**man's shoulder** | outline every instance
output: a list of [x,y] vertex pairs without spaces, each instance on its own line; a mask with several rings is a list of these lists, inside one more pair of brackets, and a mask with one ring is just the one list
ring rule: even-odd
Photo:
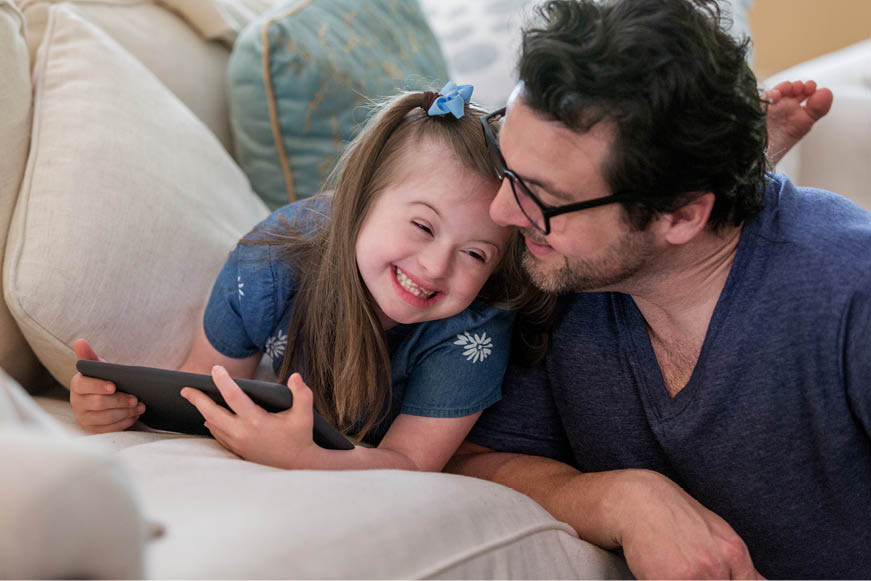
[[815,270],[821,275],[837,272],[840,278],[850,273],[866,280],[871,271],[871,213],[840,195],[821,189],[794,186],[784,175],[775,175],[768,181],[765,202],[766,208],[760,218],[760,224],[752,230],[759,236],[775,244],[773,250],[782,254],[781,260],[791,260],[804,271]]

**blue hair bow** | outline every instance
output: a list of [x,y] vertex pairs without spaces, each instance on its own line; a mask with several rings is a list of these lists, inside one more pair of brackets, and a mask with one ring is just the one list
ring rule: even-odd
[[440,91],[440,95],[432,104],[427,112],[429,116],[441,116],[451,112],[457,119],[462,118],[464,114],[464,105],[469,103],[473,90],[473,85],[457,85],[453,81],[449,81]]

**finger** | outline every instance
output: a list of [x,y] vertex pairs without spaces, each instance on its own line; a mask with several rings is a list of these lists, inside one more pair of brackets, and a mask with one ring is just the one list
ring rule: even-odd
[[230,424],[235,418],[234,414],[216,403],[208,396],[196,388],[186,387],[181,390],[180,395],[192,404],[200,413],[207,422],[224,427]]
[[803,81],[795,81],[791,83],[791,91],[790,95],[796,97],[803,97],[805,88]]
[[99,379],[86,376],[80,373],[76,373],[71,380],[70,389],[71,394],[81,394],[79,395],[95,394],[106,395],[114,393],[116,388],[114,383]]
[[210,432],[215,439],[224,447],[234,453],[241,456],[239,452],[236,448],[232,438],[225,432],[209,422],[205,422],[204,425]]
[[769,104],[774,104],[778,102],[781,98],[783,94],[777,88],[762,92],[761,99],[769,102]]
[[78,359],[93,360],[102,361],[86,340],[82,338],[75,340],[73,347],[76,355]]
[[138,418],[145,410],[144,404],[139,404],[141,405],[134,408],[124,409],[114,409],[98,411],[85,411],[80,414],[80,424],[91,426],[105,426],[112,425],[130,418]]
[[815,92],[817,88],[816,82],[812,80],[808,80],[810,81],[805,81],[805,97],[809,96]]
[[783,96],[792,96],[793,83],[789,81],[782,81],[773,87],[772,90],[777,91]]
[[295,421],[305,422],[309,424],[313,424],[313,394],[311,390],[303,380],[299,373],[294,373],[289,377],[287,385],[291,391],[293,402],[291,408],[285,412],[281,412],[296,417]]
[[230,409],[237,414],[242,416],[253,415],[266,412],[262,408],[253,402],[250,398],[238,385],[229,374],[223,366],[217,365],[212,368],[212,377],[219,391]]
[[125,430],[137,422],[139,416],[138,415],[134,417],[124,419],[112,424],[97,426],[89,426],[83,425],[83,428],[90,433],[103,433],[116,432]]
[[111,409],[127,409],[136,407],[139,402],[136,397],[128,394],[119,392],[111,395],[93,395],[71,394],[71,404],[73,401],[75,406],[84,411],[99,411]]

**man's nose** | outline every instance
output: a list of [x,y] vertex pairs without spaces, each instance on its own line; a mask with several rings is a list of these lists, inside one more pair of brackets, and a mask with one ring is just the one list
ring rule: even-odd
[[494,222],[502,226],[508,226],[527,227],[530,223],[521,210],[514,195],[510,179],[506,177],[502,182],[501,186],[490,206],[489,213]]

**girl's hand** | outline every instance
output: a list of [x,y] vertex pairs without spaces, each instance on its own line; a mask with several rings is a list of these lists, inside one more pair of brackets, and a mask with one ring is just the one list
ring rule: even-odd
[[[133,425],[145,410],[145,406],[134,396],[124,393],[117,393],[114,383],[76,373],[71,380],[70,391],[70,402],[77,422],[86,432],[95,433],[121,431]],[[78,339],[74,344],[74,350],[78,359],[96,360],[102,361],[84,339]]]
[[313,394],[297,372],[287,380],[293,399],[293,406],[286,411],[275,413],[268,412],[253,402],[230,376],[223,366],[214,366],[211,373],[214,381],[230,410],[218,405],[202,392],[186,386],[180,394],[197,408],[205,420],[205,425],[216,439],[226,448],[245,459],[262,464],[283,468],[302,468],[314,466],[317,455],[325,451],[313,443]]

